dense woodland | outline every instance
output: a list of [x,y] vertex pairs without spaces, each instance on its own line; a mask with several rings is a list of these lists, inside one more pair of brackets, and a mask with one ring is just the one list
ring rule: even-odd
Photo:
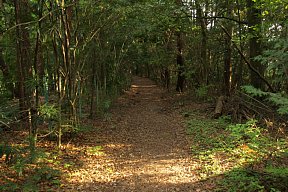
[[[188,93],[201,101],[215,103],[219,98],[214,116],[228,115],[235,122],[243,122],[252,118],[286,122],[288,111],[288,8],[286,0],[150,0],[5,0],[0,0],[0,134],[5,136],[6,132],[23,130],[29,133],[28,141],[31,154],[37,148],[38,136],[54,139],[54,144],[61,149],[62,136],[68,134],[77,137],[77,133],[85,126],[83,120],[88,118],[96,120],[104,117],[115,99],[130,87],[132,75],[149,77],[171,92]],[[4,139],[0,149],[0,158],[6,153],[6,162],[12,161]]]

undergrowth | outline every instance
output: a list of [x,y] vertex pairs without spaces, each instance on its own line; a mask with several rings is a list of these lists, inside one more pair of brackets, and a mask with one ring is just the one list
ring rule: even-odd
[[[38,149],[32,153],[29,147],[13,145],[14,146],[10,146],[6,144],[0,144],[0,179],[0,191],[22,191],[26,192],[35,191],[54,191],[60,187],[60,175],[61,173],[59,169],[55,168],[55,164],[57,161],[57,157],[51,153],[47,153],[42,150]],[[48,186],[48,188],[44,190],[43,186]],[[1,163],[1,159],[4,160]]]
[[190,134],[193,141],[193,146],[191,146],[191,150],[195,159],[199,164],[196,170],[199,177],[204,180],[216,178],[217,183],[214,191],[272,191],[288,191],[288,168],[287,170],[288,160],[287,139],[284,135],[278,138],[272,137],[266,129],[258,126],[256,120],[252,119],[243,124],[231,124],[228,116],[217,120],[204,118],[198,115],[192,115],[187,122],[188,133]]

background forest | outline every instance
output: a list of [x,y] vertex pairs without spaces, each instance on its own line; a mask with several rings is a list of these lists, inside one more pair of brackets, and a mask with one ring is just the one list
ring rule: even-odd
[[[190,93],[202,101],[215,102],[220,95],[220,106],[215,115],[229,115],[234,122],[243,122],[252,117],[260,119],[272,114],[273,120],[286,120],[288,112],[288,7],[284,0],[136,0],[0,0],[0,133],[3,137],[0,146],[0,157],[5,156],[6,163],[15,164],[12,154],[13,150],[5,140],[6,132],[23,130],[28,133],[27,139],[28,149],[22,154],[29,153],[31,163],[37,158],[35,151],[39,138],[49,137],[60,149],[63,135],[68,134],[72,136],[78,132],[87,129],[84,119],[110,118],[108,111],[114,99],[130,87],[132,75],[149,77],[171,91]],[[239,105],[245,99],[250,101],[245,105]]]

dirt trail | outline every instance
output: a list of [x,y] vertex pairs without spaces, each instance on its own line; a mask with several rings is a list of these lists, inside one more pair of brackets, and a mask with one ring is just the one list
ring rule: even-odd
[[91,135],[81,144],[88,147],[99,145],[103,146],[103,154],[83,157],[83,165],[77,170],[72,172],[69,179],[70,184],[64,187],[64,191],[68,190],[75,191],[113,191],[117,192],[142,191],[152,192],[171,191],[200,191],[198,188],[197,178],[193,172],[195,169],[194,164],[189,153],[189,146],[186,139],[185,129],[182,117],[174,111],[172,99],[165,96],[165,92],[151,81],[145,78],[135,77],[133,80],[132,88],[117,100],[111,111],[111,118],[104,124],[104,128],[101,128],[100,132]]

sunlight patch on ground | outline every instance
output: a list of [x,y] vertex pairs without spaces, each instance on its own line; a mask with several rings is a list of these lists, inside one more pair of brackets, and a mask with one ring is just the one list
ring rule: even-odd
[[[191,182],[195,181],[195,177],[191,177],[191,172],[196,168],[192,165],[188,168],[185,159],[166,159],[164,160],[150,161],[146,163],[145,162],[142,166],[135,170],[134,174],[139,175],[141,175],[145,173],[149,173],[150,180],[151,179],[152,179],[156,181],[160,179],[165,183],[176,184]],[[176,161],[177,163],[174,162]]]
[[152,88],[157,87],[157,85],[131,85],[132,88]]
[[106,147],[104,148],[116,149],[120,149],[130,147],[133,145],[121,144],[108,144],[104,146]]
[[[98,163],[98,161],[93,161],[93,164],[91,161],[82,168],[69,174],[68,178],[70,182],[78,185],[84,187],[86,182],[95,183],[105,183],[108,185],[117,185],[118,181],[122,181],[130,185],[134,184],[137,185],[137,183],[142,182],[149,184],[150,183],[154,185],[174,185],[185,184],[189,183],[192,184],[197,182],[198,180],[197,174],[190,174],[196,171],[198,166],[196,162],[194,163],[190,161],[192,160],[187,158],[171,159],[137,159],[136,159],[128,161],[124,160],[115,164],[115,160],[111,159],[105,159],[103,163],[101,159]],[[191,165],[187,167],[187,162],[191,162],[188,164]],[[105,161],[105,167],[103,165]]]

